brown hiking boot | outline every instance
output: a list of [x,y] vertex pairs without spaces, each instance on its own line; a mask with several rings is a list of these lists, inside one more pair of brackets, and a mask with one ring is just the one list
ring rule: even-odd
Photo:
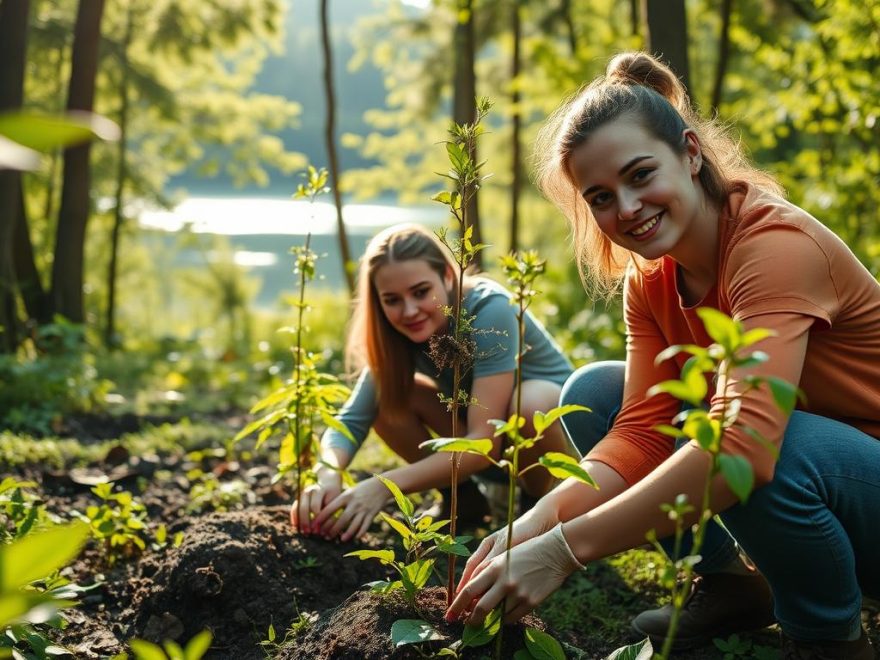
[[[684,603],[672,649],[678,651],[702,646],[717,637],[725,637],[733,633],[766,627],[774,622],[772,593],[767,582],[761,574],[741,575],[718,573],[695,577],[689,595]],[[655,648],[660,648],[664,643],[673,611],[672,605],[666,605],[660,608],[643,612],[634,618],[631,625],[636,632],[650,639]]]
[[875,660],[876,655],[863,628],[859,639],[851,641],[799,641],[782,634],[782,651],[784,660]]

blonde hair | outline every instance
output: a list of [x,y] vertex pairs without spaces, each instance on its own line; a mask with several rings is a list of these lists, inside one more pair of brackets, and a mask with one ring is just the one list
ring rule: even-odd
[[360,263],[354,309],[346,345],[346,365],[351,370],[359,370],[366,366],[370,369],[378,389],[380,409],[393,419],[406,409],[415,371],[415,344],[391,326],[383,311],[374,280],[376,272],[386,264],[418,259],[424,261],[443,281],[450,270],[455,275],[453,289],[457,290],[458,268],[447,249],[430,230],[416,224],[403,224],[390,227],[377,234],[369,243]]
[[571,224],[573,242],[581,276],[586,287],[599,294],[608,295],[615,292],[630,262],[642,270],[653,270],[657,263],[646,261],[614,243],[601,232],[579,190],[570,167],[570,160],[575,149],[586,142],[597,129],[621,117],[631,117],[656,138],[667,144],[677,153],[684,153],[686,148],[683,132],[689,128],[695,132],[702,147],[702,166],[698,176],[707,198],[720,207],[724,206],[737,181],[744,181],[766,190],[781,194],[782,188],[773,177],[750,164],[739,142],[730,136],[728,128],[716,121],[700,118],[692,107],[684,87],[671,69],[650,55],[640,52],[618,54],[608,63],[605,73],[564,101],[548,119],[539,134],[535,151],[537,158],[537,183],[543,194],[563,212]]

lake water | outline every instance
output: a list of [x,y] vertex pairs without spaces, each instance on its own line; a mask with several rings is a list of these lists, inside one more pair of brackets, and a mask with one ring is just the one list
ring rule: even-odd
[[[189,197],[171,211],[148,210],[140,213],[140,224],[143,229],[157,230],[153,235],[160,241],[160,249],[171,249],[174,243],[174,234],[188,225],[194,233],[223,235],[228,237],[235,250],[235,262],[246,268],[250,276],[261,279],[261,286],[254,302],[258,307],[275,307],[283,293],[291,293],[294,288],[290,247],[304,243],[307,234],[312,233],[311,248],[322,257],[318,263],[318,273],[324,277],[314,285],[339,289],[344,287],[341,259],[339,255],[335,205],[327,202],[313,203],[285,198],[245,197]],[[414,222],[433,227],[440,227],[449,216],[443,205],[407,207],[385,203],[374,204],[344,204],[343,214],[352,254],[355,260],[362,255],[367,242],[379,229],[402,222]],[[182,266],[196,266],[205,258],[195,250],[180,250],[173,263]]]

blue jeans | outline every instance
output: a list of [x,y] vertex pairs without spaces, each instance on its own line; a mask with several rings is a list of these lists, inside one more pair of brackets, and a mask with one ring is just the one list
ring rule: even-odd
[[[719,515],[727,529],[712,521],[707,531],[697,571],[704,574],[719,571],[737,556],[737,541],[767,579],[774,593],[776,617],[786,634],[800,640],[847,639],[859,633],[862,593],[880,597],[880,441],[844,423],[796,410],[789,419],[772,482],[754,491],[746,504],[736,504]],[[567,434],[584,455],[610,430],[621,405],[624,379],[624,362],[598,362],[580,368],[568,379],[561,393],[561,404],[576,403],[590,407],[593,413],[573,413],[562,418]],[[663,546],[671,552],[671,539],[666,539]]]

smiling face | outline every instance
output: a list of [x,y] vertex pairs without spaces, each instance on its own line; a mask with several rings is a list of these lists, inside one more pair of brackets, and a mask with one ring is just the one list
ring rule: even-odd
[[443,277],[423,259],[411,259],[402,261],[392,261],[378,268],[373,277],[373,283],[380,302],[383,313],[393,328],[415,343],[425,343],[433,334],[445,330],[448,320],[443,311],[443,306],[449,304],[449,292],[453,284],[452,272],[447,272]]
[[692,131],[684,130],[685,152],[679,154],[666,143],[656,138],[639,123],[630,117],[622,117],[599,128],[582,144],[573,150],[569,165],[569,169],[599,228],[614,243],[647,259],[656,259],[668,254],[679,261],[688,259],[688,253],[700,248],[689,240],[701,232],[691,231],[700,220],[704,209],[704,195],[698,176],[701,164],[700,144]]

